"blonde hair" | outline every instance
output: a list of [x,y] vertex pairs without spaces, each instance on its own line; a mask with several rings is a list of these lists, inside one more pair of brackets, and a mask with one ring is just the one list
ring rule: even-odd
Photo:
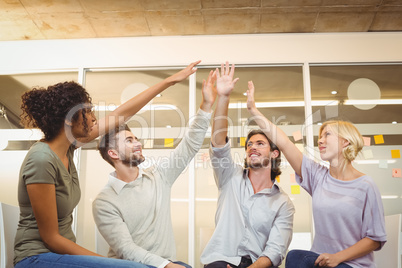
[[[348,141],[349,145],[342,149],[342,153],[346,161],[350,162],[354,160],[362,149],[364,145],[364,141],[362,136],[356,127],[351,123],[346,121],[338,120],[331,120],[323,123],[320,128],[319,133],[319,137],[320,139],[323,129],[328,125],[334,133],[339,137],[344,139]],[[341,164],[345,166],[346,162]]]

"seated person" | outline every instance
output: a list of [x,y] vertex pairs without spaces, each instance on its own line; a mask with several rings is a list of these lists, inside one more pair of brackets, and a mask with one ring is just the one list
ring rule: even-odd
[[215,178],[219,191],[218,207],[216,214],[216,228],[201,256],[201,262],[205,264],[205,268],[249,267],[276,267],[280,265],[284,258],[292,237],[294,208],[293,204],[286,193],[276,184],[275,179],[281,172],[279,168],[280,162],[280,152],[275,144],[271,142],[261,130],[253,130],[248,135],[245,146],[246,154],[245,167],[234,163],[231,154],[231,150],[227,139],[229,95],[238,79],[233,80],[234,66],[230,69],[227,62],[225,66],[221,66],[221,75],[217,69],[217,90],[218,98],[213,121],[210,153]]
[[130,260],[160,268],[178,268],[189,265],[182,262],[176,262],[176,249],[171,220],[170,206],[171,188],[173,184],[202,146],[211,116],[211,109],[216,96],[214,85],[215,75],[211,70],[207,81],[203,83],[202,93],[203,99],[199,111],[179,145],[172,151],[167,162],[165,161],[160,165],[155,164],[145,170],[138,166],[144,160],[141,144],[129,129],[120,127],[102,137],[99,146],[101,156],[114,167],[115,171],[109,175],[109,182],[96,198],[93,203],[93,214],[95,222],[100,232],[110,246],[108,257]]
[[299,250],[291,250],[286,257],[286,268],[328,267],[344,268],[359,267],[375,267],[373,251],[381,248],[386,241],[384,212],[380,193],[372,178],[353,167],[352,162],[363,147],[364,141],[358,129],[350,122],[339,120],[325,121],[319,129],[318,145],[321,159],[329,162],[329,167],[323,166],[301,152],[282,130],[269,120],[257,109],[254,99],[254,85],[250,80],[249,85],[247,106],[249,111],[259,126],[269,138],[274,139],[279,148],[295,171],[297,183],[307,191],[312,197],[315,234],[311,251]]

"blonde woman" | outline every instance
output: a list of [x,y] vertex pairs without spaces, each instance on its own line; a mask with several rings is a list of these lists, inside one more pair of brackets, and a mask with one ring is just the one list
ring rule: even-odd
[[315,235],[311,251],[293,250],[289,252],[286,258],[286,268],[323,267],[375,267],[373,256],[373,251],[381,248],[386,241],[386,237],[383,207],[379,191],[372,178],[354,168],[352,162],[363,147],[363,138],[355,126],[349,122],[341,121],[329,121],[324,123],[319,130],[319,138],[318,143],[321,159],[329,162],[329,168],[322,166],[301,153],[284,132],[261,114],[256,107],[254,97],[254,85],[250,80],[248,87],[247,107],[253,118],[264,132],[278,147],[283,153],[296,173],[296,180],[312,197],[315,232]]

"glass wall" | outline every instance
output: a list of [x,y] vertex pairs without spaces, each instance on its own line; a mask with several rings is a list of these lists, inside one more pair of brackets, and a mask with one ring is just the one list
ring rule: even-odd
[[[255,122],[249,120],[249,114],[246,108],[246,94],[248,81],[253,81],[255,88],[255,99],[260,111],[269,119],[279,125],[291,139],[297,143],[299,148],[303,151],[302,127],[304,123],[304,98],[302,66],[260,66],[256,67],[242,66],[236,66],[235,76],[240,78],[231,95],[229,110],[229,138],[232,148],[231,152],[234,160],[241,165],[244,163],[245,152],[244,147],[245,138],[250,130],[258,127]],[[196,160],[196,192],[195,197],[196,201],[195,236],[195,267],[201,267],[200,256],[214,230],[215,224],[215,213],[217,205],[218,190],[215,184],[213,173],[209,159],[208,149],[210,140],[208,137],[204,143],[204,148],[198,154]],[[294,178],[294,171],[282,155],[281,175],[277,183],[290,197],[296,208],[294,227],[294,242],[290,247],[297,248],[303,247],[307,249],[310,247],[311,217],[310,198],[305,191],[301,191]],[[198,69],[197,74],[197,85],[202,84],[202,80],[206,78],[210,69]],[[197,86],[197,105],[201,102],[201,87]]]
[[[128,121],[129,126],[142,143],[146,160],[142,165],[144,169],[154,164],[163,163],[180,141],[188,124],[189,114],[189,80],[185,80],[165,90]],[[86,71],[85,86],[92,97],[98,119],[104,117],[117,106],[178,71],[177,69],[158,69],[131,69],[91,70]],[[86,226],[82,229],[83,243],[87,243],[88,248],[94,248],[94,225],[91,209],[92,202],[99,192],[108,181],[108,174],[114,169],[101,158],[96,148],[97,142],[85,146],[82,155],[82,166],[85,170],[81,179],[85,194],[82,198],[84,208],[79,214],[80,221]],[[188,261],[188,239],[189,199],[189,181],[188,168],[179,177],[173,186],[171,198],[171,210],[173,226],[175,235],[178,259]]]
[[[402,65],[391,64],[393,65],[349,65],[327,66],[312,66],[310,71],[311,77],[311,91],[313,107],[314,145],[315,158],[319,161],[319,153],[317,147],[317,141],[319,125],[324,121],[334,118],[341,119],[354,123],[365,138],[365,145],[362,152],[354,162],[354,166],[360,171],[373,177],[380,190],[386,215],[398,214],[402,212],[402,181],[400,173],[402,165],[400,154],[402,147],[402,76]],[[322,101],[323,104],[314,105],[314,101]]]
[[[256,89],[255,98],[261,112],[268,118],[280,126],[301,151],[312,151],[317,161],[320,161],[317,146],[317,137],[319,126],[323,121],[333,118],[342,118],[355,124],[364,136],[367,144],[362,153],[354,162],[357,169],[372,176],[380,189],[386,215],[402,213],[402,185],[400,152],[402,145],[402,65],[371,64],[351,65],[310,65],[311,100],[304,97],[305,90],[310,92],[310,88],[303,88],[303,69],[301,65],[236,65],[235,77],[240,78],[231,96],[229,115],[229,138],[234,159],[242,165],[244,157],[244,139],[250,129],[257,128],[255,122],[248,120],[249,116],[246,106],[247,81],[253,80]],[[176,72],[175,68],[160,67],[144,69],[89,69],[80,80],[77,71],[64,71],[0,76],[0,125],[1,140],[7,139],[8,143],[0,153],[2,175],[0,179],[0,201],[17,205],[16,190],[20,165],[29,147],[39,137],[34,135],[7,134],[6,129],[15,129],[19,134],[20,97],[23,92],[35,86],[46,86],[62,81],[85,81],[85,86],[93,99],[98,117],[106,116],[117,105]],[[187,168],[176,181],[172,190],[172,218],[176,241],[178,259],[189,263],[194,259],[194,268],[202,268],[199,258],[214,229],[214,220],[218,195],[209,158],[210,131],[200,151],[196,154],[194,165]],[[128,124],[144,145],[143,152],[147,159],[145,165],[161,162],[180,141],[188,124],[193,103],[197,110],[202,100],[201,93],[202,80],[207,78],[209,71],[218,66],[200,66],[195,76],[195,90],[188,80],[169,88],[133,117]],[[78,243],[94,251],[94,225],[91,206],[93,200],[106,183],[108,174],[114,169],[102,159],[96,149],[97,141],[82,147],[80,158],[80,175],[82,198],[78,208],[78,224],[77,233]],[[311,243],[312,221],[310,196],[295,183],[293,170],[282,155],[282,174],[277,183],[291,198],[296,208],[293,240],[290,248],[309,248]],[[306,127],[306,120],[309,116],[313,121],[314,149],[306,150]],[[306,111],[305,105],[311,103],[312,111]],[[194,219],[192,219],[192,204],[195,204]],[[195,194],[191,190],[192,182],[195,186]],[[195,99],[189,99],[195,93]],[[1,111],[6,111],[7,117]]]

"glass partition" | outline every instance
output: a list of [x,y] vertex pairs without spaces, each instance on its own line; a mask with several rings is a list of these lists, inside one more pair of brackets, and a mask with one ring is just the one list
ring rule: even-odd
[[[255,88],[255,99],[260,111],[269,119],[279,125],[292,140],[299,144],[299,148],[303,151],[303,138],[296,133],[300,132],[304,123],[304,99],[302,66],[260,66],[256,67],[236,66],[235,76],[240,78],[232,93],[229,108],[229,138],[232,148],[231,152],[234,159],[238,164],[243,164],[245,155],[244,146],[245,138],[250,129],[258,128],[255,122],[249,120],[249,114],[246,108],[246,93],[248,81],[253,81]],[[196,191],[195,198],[196,202],[195,237],[195,267],[202,267],[200,257],[215,228],[215,214],[217,206],[218,191],[215,183],[208,150],[210,141],[209,136],[204,143],[204,147],[197,155],[195,165],[196,165],[195,178]],[[294,180],[294,171],[287,162],[286,158],[282,155],[282,172],[277,184],[290,196],[296,208],[294,227],[295,237],[308,235],[308,240],[302,239],[298,243],[291,246],[300,249],[300,242],[309,250],[310,244],[309,240],[311,228],[311,208],[308,194],[300,190]],[[202,80],[207,78],[210,69],[198,69],[197,74],[197,106],[202,100],[201,90]]]
[[327,66],[312,66],[310,70],[311,78],[311,95],[312,95],[315,154],[316,159],[320,161],[317,146],[318,130],[321,123],[332,118],[341,119],[352,122],[359,130],[365,139],[365,145],[361,153],[353,164],[358,170],[373,177],[380,191],[386,215],[402,213],[402,181],[400,173],[402,165],[400,154],[402,147],[402,65],[398,64],[384,65],[349,65]]
[[[188,124],[189,114],[189,81],[188,79],[165,90],[128,121],[128,125],[142,143],[143,147],[143,154],[147,160],[141,165],[146,168],[155,163],[162,163],[171,152],[180,142]],[[86,74],[86,88],[91,95],[95,106],[96,116],[100,118],[105,116],[117,106],[178,71],[178,69],[120,69],[88,70]],[[82,165],[86,168],[81,178],[85,211],[79,212],[79,218],[86,227],[82,229],[83,243],[87,243],[88,248],[94,248],[94,231],[95,225],[93,221],[91,209],[92,201],[107,182],[109,173],[114,170],[108,163],[101,158],[96,148],[97,141],[84,147],[82,155]],[[188,262],[188,229],[189,177],[187,168],[178,178],[172,188],[171,201],[171,212],[177,251],[177,259]]]

